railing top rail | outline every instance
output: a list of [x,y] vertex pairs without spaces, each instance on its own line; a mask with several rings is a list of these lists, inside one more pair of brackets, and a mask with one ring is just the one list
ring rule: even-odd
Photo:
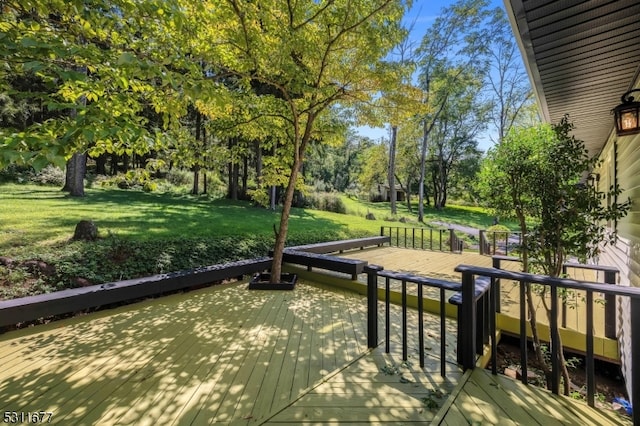
[[564,266],[579,269],[585,269],[598,271],[619,273],[619,269],[615,267],[604,265],[586,264],[567,262],[562,265]]
[[455,268],[455,272],[466,273],[494,278],[507,279],[516,281],[548,285],[552,287],[561,287],[579,290],[589,290],[611,295],[625,296],[640,299],[640,288],[632,287],[613,286],[609,284],[606,284],[558,278],[542,275],[519,272],[462,264]]
[[521,260],[520,258],[515,256],[497,255],[491,255],[492,259],[497,259],[503,261],[501,260],[508,261],[521,262]]
[[453,228],[443,227],[417,227],[403,226],[385,225],[381,225],[381,228],[396,229],[418,230],[422,230],[429,231],[427,230],[442,231],[446,231],[451,229]]
[[456,282],[431,278],[417,275],[388,270],[378,271],[378,275],[387,278],[399,280],[435,287],[442,288],[446,290],[460,291],[462,287],[460,282]]
[[[585,264],[573,262],[565,262],[562,266],[569,267],[579,269],[583,269],[599,271],[619,273],[619,269],[615,267],[604,265],[589,264]],[[520,262],[523,260],[521,258],[513,256],[497,255],[493,255],[492,259],[507,261]]]

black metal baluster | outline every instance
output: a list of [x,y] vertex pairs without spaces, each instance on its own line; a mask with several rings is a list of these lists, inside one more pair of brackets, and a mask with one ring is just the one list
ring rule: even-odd
[[591,290],[587,290],[586,299],[587,316],[586,331],[586,352],[585,369],[587,381],[587,401],[589,406],[594,407],[595,405],[595,386],[594,363],[594,338],[593,327],[594,323],[593,318],[593,293]]
[[405,362],[407,359],[407,291],[406,280],[403,279],[402,282],[402,358]]

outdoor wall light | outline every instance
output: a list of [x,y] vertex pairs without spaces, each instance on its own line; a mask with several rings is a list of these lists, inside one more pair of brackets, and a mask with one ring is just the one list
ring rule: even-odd
[[590,173],[587,177],[587,183],[591,185],[592,186],[594,186],[598,184],[600,180],[600,174],[598,173]]
[[616,132],[618,136],[631,135],[640,133],[640,102],[635,101],[635,97],[629,95],[634,92],[640,92],[640,89],[634,89],[625,93],[621,98],[622,103],[613,109],[612,112],[615,117]]

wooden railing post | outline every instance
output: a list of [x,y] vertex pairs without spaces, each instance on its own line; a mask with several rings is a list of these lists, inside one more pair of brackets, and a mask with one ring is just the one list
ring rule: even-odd
[[[496,303],[495,309],[496,313],[501,313],[501,283],[499,278],[491,278],[492,282],[492,286],[494,289],[494,295]],[[492,257],[492,266],[497,269],[501,269],[501,258]]]
[[378,308],[377,304],[378,300],[377,296],[378,282],[378,272],[384,269],[383,267],[375,265],[366,265],[364,271],[367,275],[367,323],[368,335],[367,333],[368,348],[375,348],[378,344]]
[[457,309],[461,309],[459,317],[460,319],[458,326],[460,331],[458,336],[461,340],[460,350],[462,353],[457,355],[465,370],[475,368],[475,363],[476,349],[475,345],[476,341],[476,305],[474,301],[475,289],[475,282],[474,275],[469,272],[462,272],[462,303]]
[[479,245],[479,254],[482,255],[486,254],[485,251],[485,230],[479,230],[479,239],[478,237]]
[[[605,295],[605,304],[604,308],[605,312],[605,337],[612,339],[617,339],[616,311],[616,295]],[[616,275],[617,271],[613,270],[605,270],[604,275],[604,283],[615,285],[616,283]]]
[[456,243],[455,240],[456,236],[455,235],[454,229],[449,229],[449,234],[450,234],[449,238],[450,244],[450,252],[454,252]]

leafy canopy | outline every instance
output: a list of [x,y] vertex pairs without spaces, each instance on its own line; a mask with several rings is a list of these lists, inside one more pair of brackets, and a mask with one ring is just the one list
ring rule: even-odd
[[[598,158],[589,156],[583,141],[576,139],[571,133],[574,127],[566,115],[557,125],[544,124],[528,128],[514,128],[500,144],[490,150],[480,176],[481,185],[484,195],[497,215],[521,218],[521,227],[526,237],[523,244],[527,254],[546,275],[558,276],[568,255],[573,255],[584,261],[597,255],[602,243],[614,243],[616,238],[615,229],[608,229],[605,221],[614,221],[626,215],[630,206],[630,200],[619,204],[615,200],[622,190],[616,185],[601,192],[596,186],[584,184],[585,177],[598,163]],[[533,226],[524,222],[525,217]]]

